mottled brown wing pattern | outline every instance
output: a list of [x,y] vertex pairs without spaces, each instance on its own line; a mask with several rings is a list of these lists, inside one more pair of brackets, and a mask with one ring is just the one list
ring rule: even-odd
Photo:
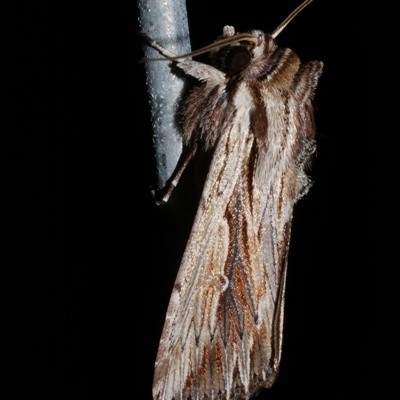
[[313,62],[302,65],[293,50],[279,48],[271,36],[255,30],[252,34],[258,39],[258,46],[243,45],[252,54],[249,64],[235,73],[225,73],[213,67],[188,60],[183,61],[178,64],[185,72],[203,81],[203,85],[192,92],[186,103],[183,126],[186,145],[213,150],[213,156],[193,227],[173,290],[159,347],[155,369],[153,395],[155,400],[202,399],[247,399],[264,387],[270,387],[277,376],[281,352],[284,295],[287,260],[293,205],[307,190],[309,185],[304,169],[314,149],[314,127],[311,101],[323,63]]

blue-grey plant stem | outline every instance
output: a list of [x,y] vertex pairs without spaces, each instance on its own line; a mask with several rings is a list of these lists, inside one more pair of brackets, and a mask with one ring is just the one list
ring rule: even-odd
[[[182,150],[182,136],[179,129],[177,115],[178,105],[183,93],[184,79],[171,72],[171,63],[162,61],[145,62],[149,100],[152,118],[153,140],[154,145],[159,188],[164,187],[174,170]],[[138,0],[139,20],[142,31],[168,49],[177,54],[185,54],[191,52],[186,5],[185,0]],[[161,58],[160,53],[144,43],[145,58]]]

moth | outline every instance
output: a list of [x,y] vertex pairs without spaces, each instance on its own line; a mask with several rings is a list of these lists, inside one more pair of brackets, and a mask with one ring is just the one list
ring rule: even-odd
[[[307,0],[289,15],[271,35],[259,30],[238,34],[232,26],[224,26],[223,35],[216,42],[200,51],[179,57],[144,35],[149,44],[186,73],[203,83],[191,92],[183,106],[183,143],[192,150],[174,178],[163,199],[167,200],[189,161],[199,151],[212,152],[212,158],[192,229],[172,292],[156,359],[153,386],[153,399],[158,400],[248,399],[263,388],[269,388],[277,378],[281,356],[286,274],[293,206],[308,190],[311,184],[306,172],[315,149],[315,128],[312,101],[323,66],[321,61],[302,62],[292,49],[278,47],[276,37],[297,14],[313,0]],[[214,65],[199,63],[187,57],[209,51]]]

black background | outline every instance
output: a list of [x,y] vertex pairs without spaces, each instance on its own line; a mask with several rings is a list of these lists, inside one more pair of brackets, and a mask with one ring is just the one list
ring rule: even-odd
[[[16,289],[10,299],[14,318],[9,326],[16,349],[11,370],[17,372],[16,397],[24,391],[44,399],[151,399],[151,382],[155,357],[169,296],[190,227],[190,214],[195,208],[179,189],[169,203],[161,208],[155,205],[149,190],[156,182],[144,69],[138,62],[142,54],[135,2],[70,2],[46,4],[31,2],[12,9],[13,28],[7,32],[6,43],[10,43],[12,73],[9,78],[12,89],[6,93],[12,143],[9,169],[12,185],[7,195],[11,200],[12,228],[10,232],[13,271],[16,277]],[[308,195],[295,208],[290,252],[283,354],[280,377],[271,390],[261,392],[258,399],[353,399],[380,396],[387,384],[387,372],[382,361],[387,327],[381,311],[385,303],[385,277],[374,225],[380,217],[374,199],[378,177],[375,139],[380,121],[375,109],[376,77],[379,60],[373,13],[363,1],[315,1],[290,23],[277,39],[280,46],[294,49],[303,61],[322,60],[325,65],[315,99],[318,148],[311,174],[314,184]],[[226,24],[233,25],[240,31],[259,29],[270,32],[293,10],[300,1],[187,1],[193,50],[211,43]]]

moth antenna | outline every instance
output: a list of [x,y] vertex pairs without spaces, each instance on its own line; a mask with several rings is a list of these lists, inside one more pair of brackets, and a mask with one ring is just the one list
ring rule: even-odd
[[301,4],[284,20],[274,31],[271,35],[274,39],[279,35],[282,30],[286,27],[295,16],[301,12],[304,8],[310,4],[313,0],[306,0]]
[[157,45],[161,48],[157,43],[142,32],[140,32],[143,38],[152,46],[156,48],[166,56],[165,58],[159,58],[143,59],[138,62],[142,63],[152,61],[173,61],[181,59],[195,56],[209,52],[215,49],[226,47],[234,43],[241,42],[246,41],[244,42],[254,43],[254,45],[259,44],[259,38],[251,33],[245,33],[239,34],[226,38],[217,41],[209,45],[189,53],[181,55],[175,56],[169,56],[160,50]]

